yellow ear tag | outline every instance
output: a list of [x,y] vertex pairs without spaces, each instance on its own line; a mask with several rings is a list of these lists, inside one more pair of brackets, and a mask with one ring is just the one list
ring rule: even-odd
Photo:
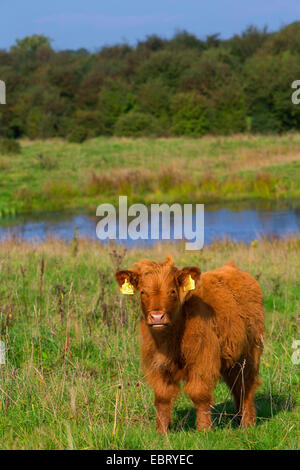
[[122,293],[123,294],[130,295],[134,294],[134,288],[130,282],[129,282],[127,278],[124,282],[120,289]]
[[193,278],[189,274],[188,279],[186,285],[184,287],[184,291],[188,291],[196,289],[195,288],[195,282]]

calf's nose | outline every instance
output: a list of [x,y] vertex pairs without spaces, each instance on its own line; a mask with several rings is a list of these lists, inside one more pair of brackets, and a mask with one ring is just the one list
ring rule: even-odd
[[150,315],[151,320],[155,321],[156,322],[157,322],[163,319],[164,315],[164,312],[162,311],[154,311],[156,312],[151,312]]

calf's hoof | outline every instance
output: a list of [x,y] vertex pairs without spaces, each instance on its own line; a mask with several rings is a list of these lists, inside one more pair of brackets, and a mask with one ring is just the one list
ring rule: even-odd
[[256,422],[256,416],[252,414],[251,415],[247,414],[244,414],[241,419],[240,422],[240,426],[243,428],[248,428],[246,427],[254,426]]
[[170,423],[166,423],[162,422],[159,420],[157,420],[156,425],[156,429],[159,434],[167,434],[167,431],[168,433],[170,427]]

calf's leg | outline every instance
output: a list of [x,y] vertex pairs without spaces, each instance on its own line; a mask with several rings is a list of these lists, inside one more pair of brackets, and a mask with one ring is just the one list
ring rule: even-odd
[[254,403],[255,392],[260,382],[258,379],[258,361],[253,358],[255,357],[249,357],[241,361],[230,368],[223,372],[224,379],[231,391],[233,395],[241,426],[244,427],[254,425],[256,421],[256,413]]
[[214,387],[210,386],[203,380],[192,380],[187,383],[185,387],[185,391],[194,403],[196,410],[196,425],[198,430],[206,429],[210,429],[212,426],[211,413],[211,409],[213,398],[213,391]]
[[158,433],[167,433],[170,425],[172,409],[174,400],[178,392],[178,385],[171,383],[167,383],[160,381],[155,384],[154,388],[155,398],[155,404],[157,412],[156,426]]

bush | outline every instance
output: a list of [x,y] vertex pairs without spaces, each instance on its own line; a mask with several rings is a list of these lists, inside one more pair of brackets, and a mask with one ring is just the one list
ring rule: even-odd
[[68,141],[74,143],[81,143],[85,141],[86,139],[88,134],[86,129],[85,128],[81,126],[76,126],[78,127],[74,127],[68,136]]
[[73,114],[72,119],[66,116],[62,116],[58,122],[58,126],[57,135],[61,137],[66,138],[71,142],[79,142],[79,143],[88,138],[92,138],[100,135],[105,134],[105,130],[103,122],[103,118],[101,112],[97,110],[78,110]]
[[39,152],[37,155],[37,156],[39,160],[39,164],[40,168],[44,170],[52,170],[58,168],[58,161],[47,155],[42,154],[44,153]]
[[132,111],[132,112],[120,116],[116,123],[114,130],[116,135],[121,136],[127,136],[138,137],[144,135],[152,135],[158,133],[158,123],[156,119],[152,116],[150,114],[146,114],[139,112]]
[[1,140],[0,141],[0,153],[3,154],[20,154],[21,152],[21,148],[20,143],[13,139],[3,139]]
[[170,109],[171,93],[168,88],[160,78],[156,78],[148,81],[140,86],[138,92],[138,101],[139,107],[142,112],[146,114],[150,114],[158,118],[168,118],[170,114]]
[[55,135],[54,126],[55,121],[55,117],[51,113],[47,113],[42,107],[33,107],[29,112],[27,117],[26,128],[26,135],[31,139],[36,139],[40,138],[44,139]]
[[160,77],[161,81],[171,90],[176,90],[178,87],[183,73],[190,64],[195,60],[195,56],[189,51],[177,51],[159,50],[154,52],[145,60],[140,64],[136,71],[136,77],[137,83],[141,84]]
[[123,114],[130,112],[134,108],[136,100],[135,96],[128,90],[128,85],[118,80],[107,80],[100,91],[99,102],[100,111],[103,117],[103,123],[104,133],[110,135],[113,133],[113,129],[119,117]]
[[279,133],[282,129],[282,125],[275,113],[270,111],[268,106],[262,102],[261,103],[257,103],[255,108],[251,117],[251,131],[255,133]]
[[64,138],[68,138],[69,134],[71,134],[73,128],[77,126],[76,125],[73,117],[62,116],[59,120],[58,118],[57,127],[57,136]]
[[200,136],[205,134],[209,128],[209,122],[207,118],[207,108],[205,99],[201,97],[194,92],[189,92],[185,93],[180,93],[175,96],[172,103],[173,119],[173,125],[170,132],[175,135],[179,135]]
[[100,111],[81,110],[77,110],[74,117],[75,126],[86,129],[87,138],[92,138],[104,134],[105,130],[103,122],[103,117]]
[[246,101],[244,93],[242,89],[234,79],[222,87],[215,91],[211,98],[213,105],[210,109],[209,112],[210,127],[212,132],[216,134],[227,134],[237,133],[245,131],[247,123],[246,118]]

